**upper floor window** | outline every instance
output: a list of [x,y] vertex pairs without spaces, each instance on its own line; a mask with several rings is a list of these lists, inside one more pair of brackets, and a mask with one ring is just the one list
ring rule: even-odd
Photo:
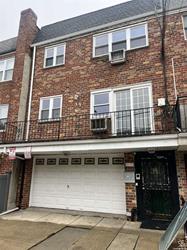
[[124,28],[101,34],[94,36],[93,45],[93,56],[96,57],[102,56],[104,55],[108,55],[110,52],[123,49],[128,50],[148,46],[148,37],[147,24],[142,24],[134,26],[128,28]]
[[183,19],[184,25],[185,39],[187,39],[187,16],[184,16]]
[[62,109],[62,96],[54,96],[52,97],[45,97],[40,99],[40,106],[39,119],[42,120],[51,120],[49,119],[55,120],[60,118],[61,117]]
[[151,84],[143,84],[141,85],[136,85],[130,88],[107,90],[100,92],[93,92],[91,95],[91,113],[95,115],[91,118],[98,119],[102,117],[107,117],[112,120],[113,133],[120,134],[136,134],[147,133],[153,131],[154,124],[153,123],[153,114],[152,101]]
[[0,63],[0,82],[3,81],[7,81],[12,80],[14,66],[15,58],[11,58],[9,59],[1,60]]
[[94,114],[99,114],[108,113],[110,110],[109,93],[110,92],[104,92],[96,94],[95,93],[93,100],[93,108]]
[[4,104],[6,105],[0,105],[0,131],[3,130],[5,130],[5,126],[7,121],[8,113],[8,105]]
[[65,44],[59,44],[61,45],[57,45],[52,47],[45,48],[45,54],[44,67],[51,67],[55,66],[62,65],[65,63]]

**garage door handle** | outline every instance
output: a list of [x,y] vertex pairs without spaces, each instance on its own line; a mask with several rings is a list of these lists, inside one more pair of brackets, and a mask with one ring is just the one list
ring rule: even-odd
[[69,185],[67,185],[67,188],[69,188]]

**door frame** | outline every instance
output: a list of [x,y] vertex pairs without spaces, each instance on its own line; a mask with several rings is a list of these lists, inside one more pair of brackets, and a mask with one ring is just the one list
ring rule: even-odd
[[169,176],[171,184],[171,192],[172,204],[172,208],[173,214],[172,212],[172,217],[174,217],[179,210],[180,209],[179,196],[178,186],[177,173],[176,164],[175,151],[157,151],[153,153],[145,152],[140,152],[136,153],[135,158],[135,173],[136,189],[138,218],[141,220],[144,219],[151,219],[145,216],[144,208],[142,204],[143,194],[142,186],[142,182],[140,178],[139,182],[136,177],[139,172],[140,167],[139,166],[142,157],[155,156],[153,157],[159,156],[163,156],[167,157],[168,161],[169,169]]

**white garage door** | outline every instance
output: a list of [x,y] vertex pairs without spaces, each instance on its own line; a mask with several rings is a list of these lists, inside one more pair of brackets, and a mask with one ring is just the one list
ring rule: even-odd
[[[42,166],[34,166],[32,180],[30,200],[30,206],[39,207],[54,208],[75,210],[100,212],[121,214],[125,214],[126,210],[124,177],[124,165],[112,165],[110,162],[110,165],[71,165],[61,166],[63,165],[48,166],[45,164]],[[97,162],[96,157],[94,162]]]

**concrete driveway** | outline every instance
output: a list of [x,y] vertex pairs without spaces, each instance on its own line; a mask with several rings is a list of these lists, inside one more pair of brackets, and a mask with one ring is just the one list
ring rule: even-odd
[[20,250],[24,249],[41,250],[65,250],[69,249],[76,250],[103,250],[107,249],[112,250],[151,250],[157,250],[159,240],[163,232],[150,230],[144,230],[140,229],[140,223],[129,222],[123,219],[99,217],[97,216],[88,216],[67,214],[59,211],[43,209],[28,209],[19,211],[6,215],[0,217],[0,250]]

